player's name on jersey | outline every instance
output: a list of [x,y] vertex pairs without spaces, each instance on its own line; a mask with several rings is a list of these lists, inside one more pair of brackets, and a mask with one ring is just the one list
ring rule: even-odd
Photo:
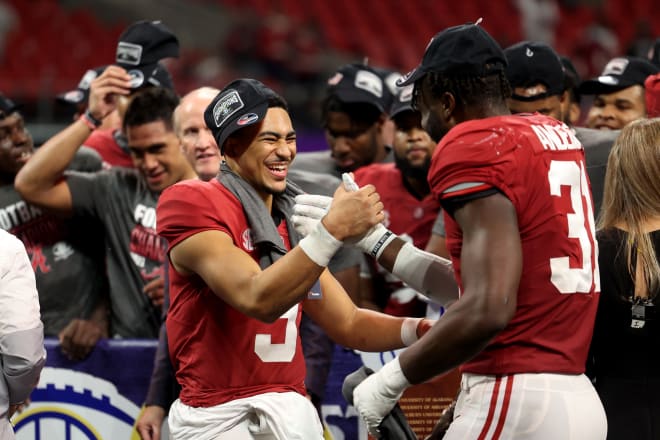
[[545,150],[571,150],[582,149],[581,143],[566,125],[536,124],[531,124],[531,128],[537,136],[540,142]]

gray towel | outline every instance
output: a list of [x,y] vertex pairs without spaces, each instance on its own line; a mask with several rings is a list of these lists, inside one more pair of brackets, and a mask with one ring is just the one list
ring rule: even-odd
[[[251,185],[233,171],[223,162],[220,168],[220,172],[217,177],[221,184],[236,196],[241,203],[251,229],[253,242],[260,255],[259,265],[264,270],[287,252],[282,239],[278,233],[277,226],[263,201]],[[275,195],[273,201],[273,210],[279,211],[286,221],[291,249],[299,242],[299,237],[289,219],[293,213],[294,199],[296,195],[304,193],[301,189],[290,181],[288,181],[284,193]]]

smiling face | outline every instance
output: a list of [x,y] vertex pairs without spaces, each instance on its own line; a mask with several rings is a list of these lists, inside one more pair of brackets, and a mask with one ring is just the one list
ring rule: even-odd
[[214,138],[204,121],[204,111],[216,94],[214,89],[209,93],[202,93],[192,94],[183,99],[175,111],[174,117],[176,134],[180,139],[183,150],[200,179],[208,181],[217,175],[221,161],[220,151]]
[[609,94],[604,94],[596,95],[587,117],[587,126],[591,128],[609,130],[613,130],[620,129],[632,121],[646,116],[645,100],[643,87],[639,85],[635,85]]
[[289,114],[285,109],[278,107],[270,107],[261,123],[254,124],[238,131],[237,136],[231,135],[225,143],[225,156],[230,168],[251,184],[267,203],[272,200],[272,195],[282,193],[286,187],[286,180],[289,167],[296,154],[296,135]]
[[133,163],[145,179],[150,189],[155,192],[159,192],[171,185],[183,179],[192,172],[192,168],[182,151],[180,142],[174,131],[168,129],[162,120],[153,122],[127,127],[127,137]]
[[25,126],[23,118],[19,113],[15,112],[0,121],[0,176],[9,183],[13,182],[13,178],[32,155],[34,150],[32,137],[30,135]]

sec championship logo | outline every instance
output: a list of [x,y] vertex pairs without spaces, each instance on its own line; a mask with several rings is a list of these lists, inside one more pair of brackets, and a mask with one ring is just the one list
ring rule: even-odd
[[66,369],[48,367],[43,370],[39,384],[32,394],[32,402],[23,412],[12,419],[18,440],[66,440],[70,439],[93,440],[131,439],[133,434],[133,425],[140,409],[132,402],[119,394],[115,386],[110,382],[88,374]]

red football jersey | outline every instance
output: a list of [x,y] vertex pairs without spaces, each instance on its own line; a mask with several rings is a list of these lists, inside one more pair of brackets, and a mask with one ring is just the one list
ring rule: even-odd
[[[170,292],[171,304],[166,321],[170,354],[176,373],[177,380],[182,386],[180,397],[183,403],[195,407],[209,407],[236,399],[269,392],[295,391],[304,394],[305,366],[298,332],[303,304],[297,304],[271,325],[252,318],[231,307],[214,294],[199,276],[182,276],[170,265]],[[178,183],[165,190],[160,197],[157,212],[158,232],[168,240],[169,249],[193,234],[208,230],[219,230],[229,235],[236,246],[249,254],[257,261],[258,256],[252,242],[250,229],[239,201],[215,179],[209,182],[191,180]],[[288,249],[290,243],[284,220],[278,229]]]
[[[583,148],[566,125],[551,118],[536,114],[524,116],[503,116],[465,122],[454,127],[441,141],[434,154],[429,179],[434,195],[441,200],[494,187],[510,199],[516,209],[522,245],[523,267],[517,298],[517,310],[509,324],[480,354],[462,366],[464,371],[481,374],[507,374],[531,372],[568,373],[576,374],[584,372],[586,358],[592,334],[600,287],[597,243],[595,239],[591,192],[585,169]],[[449,215],[445,214],[448,246],[460,286],[461,274],[460,255],[463,236],[458,225]]]
[[384,225],[399,236],[408,236],[418,248],[424,249],[430,237],[432,227],[440,210],[440,205],[431,194],[420,200],[411,194],[404,186],[402,174],[396,167],[394,163],[376,163],[355,170],[355,180],[361,186],[368,184],[374,184],[384,206],[385,220]]
[[[384,225],[405,240],[412,241],[417,248],[424,249],[428,243],[433,225],[440,211],[440,205],[431,194],[419,200],[406,189],[403,182],[403,176],[394,163],[375,163],[355,170],[355,181],[361,186],[368,184],[374,184],[384,206],[385,221]],[[424,316],[426,309],[426,304],[417,297],[403,303],[390,298],[383,309],[385,313],[396,316]],[[373,284],[380,290],[376,294],[388,296],[396,290],[405,286],[402,282],[379,265],[374,259],[370,257],[369,261],[372,265],[372,271],[377,271],[380,277],[380,281]]]

